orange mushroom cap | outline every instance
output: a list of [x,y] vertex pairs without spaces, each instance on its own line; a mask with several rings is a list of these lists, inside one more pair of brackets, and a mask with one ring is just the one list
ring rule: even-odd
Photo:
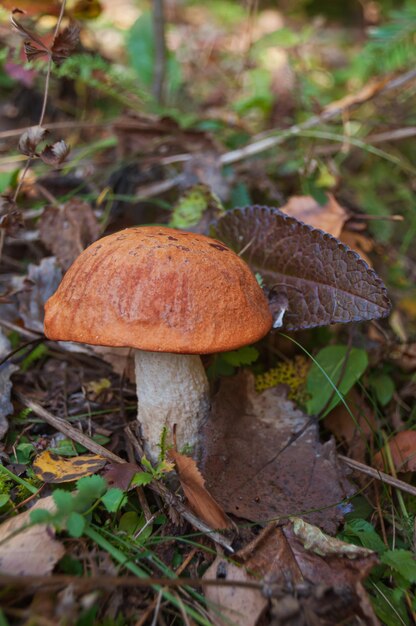
[[98,345],[131,347],[148,351],[190,354],[200,354],[232,350],[260,339],[271,329],[272,319],[266,298],[248,266],[232,251],[222,243],[206,236],[158,226],[146,226],[127,229],[100,239],[85,250],[70,267],[58,289],[45,305],[45,333],[49,339],[80,342]]

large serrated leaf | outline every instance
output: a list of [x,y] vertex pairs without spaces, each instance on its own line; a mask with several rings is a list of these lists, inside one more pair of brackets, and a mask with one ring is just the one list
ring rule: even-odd
[[355,252],[327,233],[309,226],[270,207],[251,206],[232,210],[219,219],[214,228],[214,235],[238,252],[254,271],[260,273],[268,290],[272,290],[270,304],[276,316],[282,317],[282,309],[286,309],[283,318],[283,328],[293,330],[344,322],[359,321],[383,317],[389,313],[390,303],[385,287],[379,277]]

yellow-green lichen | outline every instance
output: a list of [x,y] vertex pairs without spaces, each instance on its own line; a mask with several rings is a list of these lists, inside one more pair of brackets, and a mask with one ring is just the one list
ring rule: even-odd
[[282,384],[287,385],[289,389],[288,398],[300,403],[304,402],[306,398],[305,386],[306,378],[309,368],[309,362],[306,357],[299,355],[293,359],[286,361],[280,363],[275,367],[262,374],[255,376],[255,388],[257,392]]

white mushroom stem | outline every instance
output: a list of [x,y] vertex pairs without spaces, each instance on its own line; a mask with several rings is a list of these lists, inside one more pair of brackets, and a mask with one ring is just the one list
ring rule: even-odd
[[178,451],[191,447],[193,458],[198,458],[201,452],[201,432],[209,411],[209,386],[203,365],[199,356],[152,352],[135,350],[136,379],[138,402],[138,417],[145,446],[146,456],[155,463],[160,453],[160,444],[163,428],[167,428],[167,442],[173,443],[173,428],[176,423],[176,439]]

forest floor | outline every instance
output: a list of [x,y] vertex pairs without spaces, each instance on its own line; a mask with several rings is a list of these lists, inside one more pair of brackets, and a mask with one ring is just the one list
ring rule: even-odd
[[[416,332],[415,179],[416,10],[410,1],[391,11],[389,2],[342,3],[336,8],[318,0],[279,10],[258,2],[166,2],[164,27],[159,14],[163,2],[116,1],[4,0],[0,14],[0,626],[125,626],[185,624],[259,626],[410,624],[416,622],[416,480]],[[210,415],[201,435],[204,452],[198,463],[173,444],[174,432],[162,432],[157,463],[147,459],[138,425],[133,350],[51,340],[44,335],[44,306],[75,259],[95,240],[128,227],[155,224],[214,237],[236,251],[251,268],[269,303],[274,327],[256,344],[201,357],[210,385]],[[236,333],[247,322],[235,316]]]

